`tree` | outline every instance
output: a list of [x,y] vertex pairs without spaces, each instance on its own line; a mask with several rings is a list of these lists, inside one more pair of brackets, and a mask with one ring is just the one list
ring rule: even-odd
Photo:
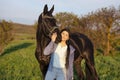
[[60,28],[61,29],[67,27],[72,28],[72,30],[78,27],[79,25],[79,18],[77,17],[78,16],[72,13],[62,12],[59,13],[58,12],[55,16],[55,17],[57,20],[57,24]]
[[8,22],[4,20],[3,19],[0,23],[0,55],[3,51],[5,46],[6,45],[10,42],[8,41],[12,41],[11,40],[13,36],[12,35],[12,31],[11,33],[12,28],[11,25],[12,27],[12,22]]
[[113,7],[109,7],[111,8],[103,8],[99,10],[95,11],[97,12],[92,12],[84,16],[79,19],[80,24],[82,33],[86,34],[86,35],[90,37],[88,38],[91,38],[94,43],[95,47],[95,49],[99,49],[99,48],[104,50],[103,53],[104,51],[104,55],[109,55],[110,52],[114,49],[113,44],[115,44],[115,42],[114,42],[116,38],[116,36],[120,34],[120,7],[118,10]]
[[116,14],[117,10],[113,7],[108,8],[110,9],[106,8],[103,8],[96,13],[97,17],[99,20],[99,27],[101,27],[101,30],[103,31],[101,31],[103,35],[104,36],[106,36],[104,38],[106,47],[104,53],[104,55],[109,55],[111,49],[112,41],[114,38],[114,36],[112,36],[116,33],[116,29],[117,31],[119,26],[116,25],[120,23],[119,22],[120,19],[117,13]]

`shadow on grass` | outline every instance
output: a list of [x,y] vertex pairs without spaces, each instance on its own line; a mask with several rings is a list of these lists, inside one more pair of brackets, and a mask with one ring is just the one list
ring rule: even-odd
[[21,43],[21,44],[13,46],[12,46],[9,48],[5,49],[2,55],[0,56],[3,56],[10,53],[21,49],[26,48],[32,45],[34,43]]

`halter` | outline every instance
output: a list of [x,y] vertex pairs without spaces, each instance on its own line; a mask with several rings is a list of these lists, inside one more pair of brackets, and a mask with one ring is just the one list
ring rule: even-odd
[[53,17],[45,15],[42,13],[42,18],[53,18]]
[[[58,28],[57,26],[53,26],[53,28],[51,29],[47,27],[46,27],[48,31],[49,29],[50,33],[47,35],[50,36],[53,31]],[[42,18],[45,18],[43,19],[48,18],[52,19],[54,18],[46,15],[44,17],[42,12]],[[44,20],[43,22],[45,26],[49,26]],[[44,34],[45,36],[45,33]]]

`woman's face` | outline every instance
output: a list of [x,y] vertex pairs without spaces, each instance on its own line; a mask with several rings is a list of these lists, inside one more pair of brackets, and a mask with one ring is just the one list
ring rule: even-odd
[[66,31],[64,31],[61,33],[62,41],[65,41],[69,39],[69,33]]

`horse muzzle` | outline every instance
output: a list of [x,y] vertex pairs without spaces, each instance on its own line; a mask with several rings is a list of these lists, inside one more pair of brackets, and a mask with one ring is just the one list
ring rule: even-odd
[[50,30],[50,32],[48,36],[51,37],[52,33],[59,32],[58,26],[57,28],[56,26],[54,27]]

